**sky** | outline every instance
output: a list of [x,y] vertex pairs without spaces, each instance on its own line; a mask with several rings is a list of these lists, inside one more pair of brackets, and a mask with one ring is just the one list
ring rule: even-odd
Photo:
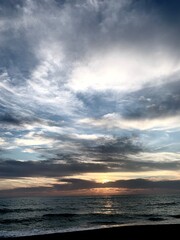
[[0,196],[14,196],[93,195],[161,193],[172,193],[180,191],[180,34],[180,2],[176,0],[42,0],[0,0],[0,183]]

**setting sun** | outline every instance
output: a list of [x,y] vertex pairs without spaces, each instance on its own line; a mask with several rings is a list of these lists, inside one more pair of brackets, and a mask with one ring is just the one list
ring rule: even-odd
[[110,180],[105,178],[103,179],[102,180],[103,185],[104,184],[110,182]]

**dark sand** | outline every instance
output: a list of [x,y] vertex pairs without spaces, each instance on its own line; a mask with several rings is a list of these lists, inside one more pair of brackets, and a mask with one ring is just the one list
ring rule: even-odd
[[180,231],[180,224],[165,224],[161,225],[143,225],[129,226],[115,227],[107,228],[92,230],[78,231],[74,232],[58,233],[42,235],[30,236],[25,237],[7,238],[0,238],[0,240],[4,239],[11,240],[11,239],[16,240],[57,240],[78,239],[76,240],[83,239],[89,239],[93,238],[97,239],[97,237],[98,237],[103,240],[103,238],[107,239],[117,239],[128,240],[155,239],[180,239],[179,235]]

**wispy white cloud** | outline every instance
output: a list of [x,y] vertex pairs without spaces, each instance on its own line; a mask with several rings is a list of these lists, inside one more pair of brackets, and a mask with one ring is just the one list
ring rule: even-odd
[[97,134],[74,134],[70,137],[74,138],[88,140],[96,140],[104,138],[110,139],[114,139],[113,138],[111,135]]
[[171,163],[173,160],[173,162],[176,161],[180,164],[180,152],[171,153],[169,152],[165,152],[161,151],[163,152],[144,152],[134,155],[129,155],[130,158],[136,160],[134,161],[139,160],[141,160],[143,162],[147,162],[145,161],[150,162],[148,161],[155,162],[162,162],[167,163],[167,162]]
[[28,137],[16,139],[14,142],[17,146],[35,146],[44,145],[48,145],[52,143],[53,142],[52,140],[41,137],[33,136],[35,137],[28,138]]
[[27,178],[23,177],[25,178],[13,179],[0,179],[0,183],[1,187],[0,188],[1,190],[10,189],[10,190],[15,189],[19,187],[21,187],[28,188],[41,186],[46,187],[52,187],[53,185],[58,183],[58,180],[53,178],[51,179],[43,177],[34,178],[28,177]]
[[164,118],[164,117],[157,118],[153,119],[136,119],[138,120],[130,119],[126,119],[122,118],[119,114],[115,113],[110,113],[103,116],[103,117],[99,119],[91,118],[86,118],[78,120],[80,124],[83,124],[97,127],[113,129],[114,128],[126,129],[149,130],[155,131],[156,130],[168,130],[175,129],[180,127],[180,117],[178,116],[172,116]]
[[140,89],[147,85],[154,86],[159,84],[166,80],[166,77],[173,74],[180,70],[180,62],[176,62],[163,50],[155,52],[147,53],[139,51],[132,51],[127,48],[123,49],[124,46],[121,47],[117,46],[112,49],[106,50],[106,52],[99,55],[95,53],[92,57],[85,62],[78,63],[73,70],[68,85],[73,91],[104,91],[108,90],[119,91],[125,93],[135,91]]

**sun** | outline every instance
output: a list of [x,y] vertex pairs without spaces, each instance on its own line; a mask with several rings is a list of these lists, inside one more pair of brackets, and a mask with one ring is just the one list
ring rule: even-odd
[[110,182],[110,180],[106,178],[105,178],[103,179],[102,180],[103,185],[104,184]]

